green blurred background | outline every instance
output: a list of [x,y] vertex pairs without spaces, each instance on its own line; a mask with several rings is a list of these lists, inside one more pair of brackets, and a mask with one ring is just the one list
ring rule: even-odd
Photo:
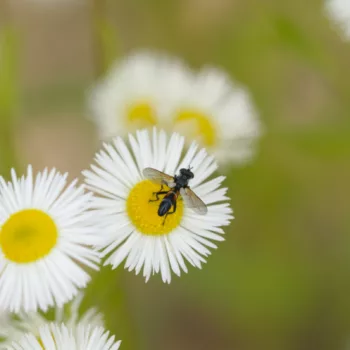
[[210,62],[225,69],[235,78],[249,88],[266,129],[255,161],[247,167],[229,169],[227,182],[236,218],[227,232],[226,239],[212,255],[202,270],[191,268],[188,274],[174,279],[170,286],[163,284],[157,276],[145,285],[143,278],[123,270],[111,271],[107,268],[96,274],[87,291],[84,307],[96,304],[105,314],[107,327],[123,341],[122,350],[261,350],[333,350],[350,348],[350,95],[350,44],[341,39],[339,30],[325,18],[321,0],[166,0],[85,1],[63,0],[0,0],[0,171],[7,178],[11,165],[22,171],[29,162],[38,170],[48,165],[70,173],[72,178],[80,175],[80,171],[88,166],[99,145],[93,124],[89,121],[85,100],[86,91],[116,57],[120,57],[136,48],[152,48],[161,49],[182,57],[195,68]]

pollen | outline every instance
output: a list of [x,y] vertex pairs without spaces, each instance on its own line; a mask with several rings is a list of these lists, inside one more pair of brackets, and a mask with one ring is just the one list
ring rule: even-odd
[[175,119],[175,125],[178,127],[190,137],[198,139],[198,138],[202,139],[203,144],[208,147],[214,146],[217,141],[217,129],[213,118],[200,111],[190,109],[180,110]]
[[[160,186],[148,180],[145,180],[138,183],[131,191],[126,203],[128,215],[133,224],[138,230],[140,232],[146,235],[166,235],[180,225],[183,215],[183,203],[180,197],[177,201],[177,208],[175,213],[169,214],[166,218],[158,216],[158,208],[160,203],[164,196],[165,195],[159,195],[159,200],[150,202],[150,200],[156,200],[156,197],[154,193],[160,191]],[[168,191],[169,187],[163,186],[162,191]],[[174,209],[171,207],[170,212]]]
[[33,262],[42,258],[47,255],[56,244],[58,237],[58,231],[56,225],[51,217],[43,211],[35,209],[26,209],[15,213],[8,218],[0,229],[0,246],[3,253],[7,259],[20,264]]
[[140,102],[129,105],[126,112],[128,126],[132,126],[138,128],[143,128],[152,126],[157,124],[157,120],[156,113],[154,109],[150,103],[144,101],[140,101]]

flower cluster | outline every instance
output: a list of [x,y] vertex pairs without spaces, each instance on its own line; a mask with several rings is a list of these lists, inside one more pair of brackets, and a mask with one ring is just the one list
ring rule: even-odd
[[[260,133],[260,127],[246,91],[230,82],[226,75],[213,69],[204,69],[196,75],[177,60],[143,54],[131,57],[114,67],[111,74],[95,88],[91,96],[91,103],[101,135],[105,142],[90,167],[82,172],[84,183],[78,185],[78,180],[68,181],[68,174],[61,174],[55,169],[35,173],[30,165],[25,175],[19,176],[12,169],[10,182],[0,176],[0,311],[0,349],[44,349],[117,350],[120,344],[104,327],[102,315],[92,309],[80,317],[78,310],[82,297],[81,290],[85,288],[91,279],[91,270],[99,270],[101,265],[110,265],[113,270],[123,263],[126,269],[142,274],[147,282],[153,274],[160,274],[163,282],[170,283],[173,274],[179,276],[188,272],[189,265],[200,268],[217,244],[225,239],[223,227],[228,226],[233,218],[226,187],[222,185],[226,177],[217,175],[217,157],[221,161],[246,161],[253,153],[252,143]],[[55,318],[49,321],[46,316],[48,308],[56,308]]]
[[147,52],[137,52],[124,60],[116,62],[109,74],[92,89],[90,101],[92,115],[100,133],[101,138],[107,140],[116,136],[125,136],[128,132],[155,125],[169,132],[177,131],[186,136],[190,140],[195,140],[203,147],[207,148],[221,163],[227,164],[231,163],[235,164],[244,163],[250,160],[254,154],[255,144],[261,133],[261,126],[248,92],[245,88],[233,82],[227,74],[217,68],[205,67],[198,72],[193,72],[181,60],[164,55]]

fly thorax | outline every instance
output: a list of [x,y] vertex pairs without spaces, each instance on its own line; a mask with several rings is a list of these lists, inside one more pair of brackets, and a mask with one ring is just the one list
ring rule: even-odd
[[177,181],[177,185],[181,188],[182,187],[186,187],[188,184],[188,179],[186,177],[182,176],[180,177],[179,177]]

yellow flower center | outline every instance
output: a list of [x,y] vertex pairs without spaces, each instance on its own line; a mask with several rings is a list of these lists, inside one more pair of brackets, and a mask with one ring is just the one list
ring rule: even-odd
[[[158,216],[158,209],[162,199],[164,198],[164,195],[159,195],[159,201],[150,202],[148,201],[157,199],[154,193],[160,191],[160,186],[148,180],[143,180],[136,185],[131,191],[126,203],[128,215],[133,224],[138,230],[140,232],[146,235],[164,235],[169,233],[179,225],[183,216],[183,203],[180,197],[177,201],[177,208],[175,213],[169,214],[166,218]],[[168,191],[169,187],[163,186],[163,191]],[[170,213],[173,209],[173,206],[170,210]]]
[[157,124],[157,118],[154,109],[150,103],[146,102],[139,102],[130,105],[127,109],[126,114],[127,120],[127,124],[136,128],[143,128],[152,126]]
[[175,119],[175,123],[178,128],[180,132],[184,133],[191,138],[200,139],[206,147],[214,146],[217,140],[217,132],[216,127],[213,122],[213,118],[210,117],[200,111],[189,109],[185,109],[178,113]]
[[25,209],[10,216],[6,222],[3,225],[0,232],[0,246],[5,257],[10,260],[17,263],[30,263],[46,256],[57,243],[58,235],[58,230],[52,218],[41,210],[33,209]]

